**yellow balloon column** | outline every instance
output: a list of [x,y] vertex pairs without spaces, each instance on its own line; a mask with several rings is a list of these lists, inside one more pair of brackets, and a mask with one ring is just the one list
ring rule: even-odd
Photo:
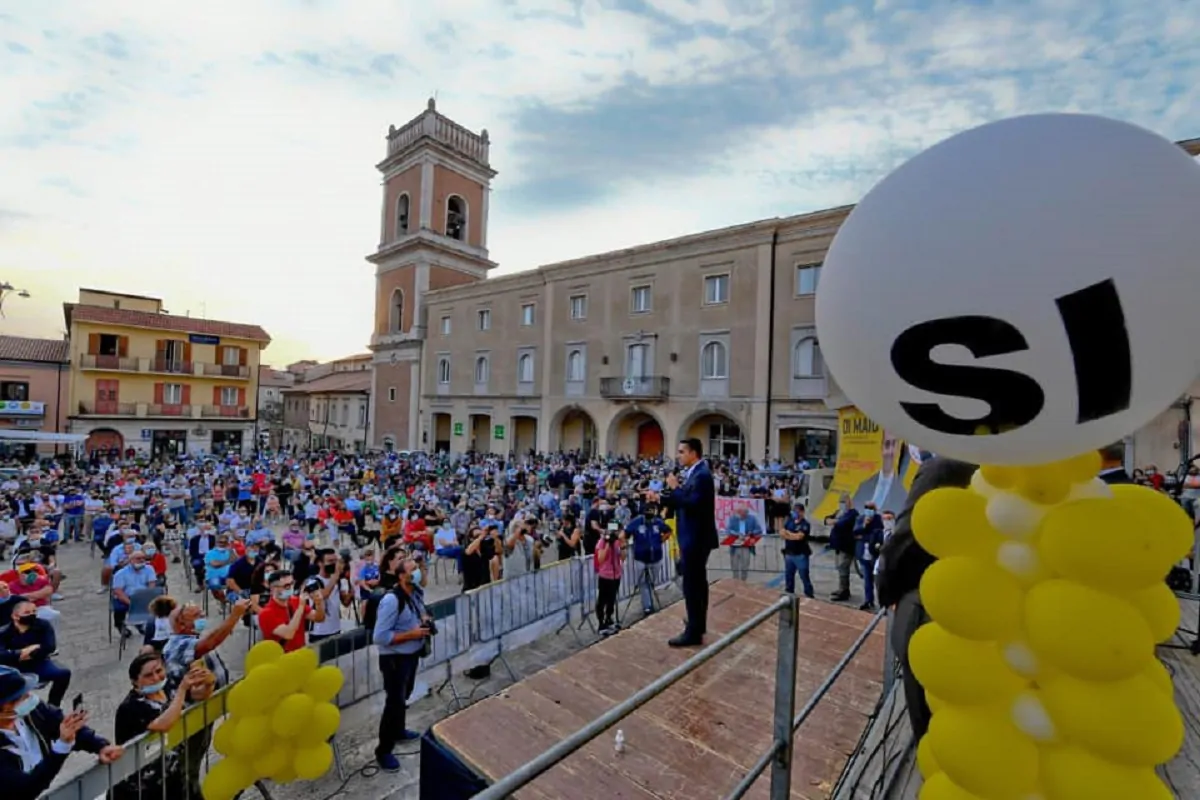
[[340,713],[333,701],[343,685],[344,677],[339,668],[332,666],[318,668],[317,653],[306,648],[286,655],[276,642],[261,642],[249,651],[245,660],[246,676],[230,690],[227,705],[229,716],[215,732],[213,746],[224,758],[213,765],[203,781],[202,792],[205,800],[230,800],[262,778],[284,784],[298,779],[311,780],[323,776],[333,763],[333,752],[328,740],[336,733],[340,723]]
[[932,620],[912,637],[909,653],[913,673],[925,688],[934,717],[918,749],[918,765],[925,779],[920,800],[1169,800],[1172,796],[1153,768],[1172,759],[1183,743],[1184,729],[1169,676],[1155,655],[1155,644],[1171,638],[1179,622],[1179,605],[1163,577],[1193,546],[1193,530],[1187,515],[1165,495],[1136,485],[1108,486],[1096,479],[1100,459],[1092,453],[1062,462],[1034,467],[981,467],[969,489],[939,488],[919,499],[911,521],[917,542],[938,559],[927,571],[920,585],[921,600]]

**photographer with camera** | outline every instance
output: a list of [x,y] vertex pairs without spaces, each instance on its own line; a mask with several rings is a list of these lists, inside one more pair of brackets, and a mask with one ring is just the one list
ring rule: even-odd
[[655,503],[645,502],[642,506],[641,513],[629,521],[624,530],[627,537],[633,540],[633,557],[640,566],[638,581],[644,614],[648,615],[654,612],[654,567],[663,561],[664,543],[672,536],[672,531],[660,514],[659,506]]
[[561,515],[557,523],[555,542],[557,549],[558,560],[566,560],[579,555],[583,532],[579,522],[578,516],[572,509],[569,503],[564,500],[561,504]]
[[625,533],[620,531],[615,521],[610,521],[601,535],[594,554],[594,565],[598,581],[596,613],[600,636],[609,636],[620,630],[616,618],[617,599],[623,570],[625,541]]
[[272,600],[258,613],[259,626],[264,639],[278,642],[287,653],[299,650],[306,645],[306,622],[320,622],[325,619],[324,584],[318,576],[312,576],[305,581],[302,588],[303,597],[296,596],[294,578],[291,572],[280,570],[266,576]]
[[395,576],[396,586],[379,600],[372,628],[372,639],[379,651],[379,664],[384,684],[385,702],[379,725],[376,759],[381,770],[394,773],[400,770],[400,764],[393,751],[397,742],[418,739],[420,734],[406,728],[407,699],[413,692],[420,660],[430,647],[430,637],[437,635],[436,627],[415,589],[422,577],[417,562],[397,551],[383,562],[383,569]]
[[601,497],[598,502],[590,507],[586,514],[586,523],[582,541],[584,553],[588,555],[594,554],[599,543],[614,522],[614,515],[608,500]]
[[504,545],[504,578],[513,578],[523,575],[540,567],[542,542],[535,536],[537,520],[525,512],[519,512],[512,518]]
[[464,555],[464,578],[463,587],[464,591],[470,591],[490,583],[498,578],[499,569],[497,565],[499,555],[503,550],[503,542],[499,528],[473,523],[468,530],[468,543]]

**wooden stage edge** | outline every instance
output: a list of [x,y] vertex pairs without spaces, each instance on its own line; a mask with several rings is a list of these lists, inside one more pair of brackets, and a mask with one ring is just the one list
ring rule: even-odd
[[[726,796],[771,743],[778,625],[772,619],[514,795],[529,800],[613,800],[699,800]],[[433,734],[464,763],[490,782],[502,778],[696,653],[667,647],[666,640],[682,630],[683,604],[678,603],[434,725]],[[797,800],[826,800],[854,751],[881,695],[886,631],[881,623],[796,735],[791,797]],[[795,707],[799,710],[870,622],[874,615],[815,600],[801,600]],[[707,643],[714,641],[775,601],[779,593],[731,579],[712,584]],[[758,799],[768,797],[769,770],[745,796]],[[615,753],[614,730],[625,732],[625,753]]]

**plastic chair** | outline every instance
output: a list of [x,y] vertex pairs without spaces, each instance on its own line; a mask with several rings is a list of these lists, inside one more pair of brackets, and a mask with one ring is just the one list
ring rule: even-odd
[[[166,594],[166,589],[159,587],[151,587],[134,592],[130,597],[129,610],[126,617],[126,627],[141,630],[142,626],[153,620],[153,615],[150,610],[151,603],[157,598]],[[119,648],[119,659],[123,657],[123,653],[129,638],[121,634]]]

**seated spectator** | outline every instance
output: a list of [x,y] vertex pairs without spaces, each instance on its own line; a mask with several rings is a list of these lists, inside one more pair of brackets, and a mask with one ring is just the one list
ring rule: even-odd
[[129,612],[132,594],[156,586],[156,579],[153,570],[148,568],[144,551],[136,550],[130,556],[129,565],[121,569],[113,576],[112,595],[112,609],[113,625],[120,633],[122,637],[128,637],[133,634],[125,625],[126,616]]
[[221,532],[216,537],[216,546],[207,553],[204,558],[204,564],[207,587],[218,602],[225,602],[226,582],[230,568],[236,557],[231,545],[228,532]]
[[448,520],[438,528],[434,536],[434,546],[436,555],[441,558],[454,559],[457,567],[457,571],[461,574],[463,568],[462,559],[464,549],[459,543],[456,532],[452,524]]
[[168,563],[166,557],[156,544],[148,543],[143,550],[147,563],[153,571],[155,576],[155,585],[166,588]]
[[305,533],[301,527],[301,521],[298,519],[291,519],[282,536],[284,558],[289,562],[293,562],[298,558],[305,543]]
[[[165,734],[180,720],[187,705],[204,700],[211,696],[214,676],[202,667],[194,667],[187,672],[173,691],[168,691],[166,666],[158,653],[143,653],[134,658],[127,671],[133,688],[116,709],[115,734],[117,741],[126,744],[147,732]],[[182,746],[169,750],[163,749],[158,758],[130,778],[114,787],[112,800],[136,800],[147,798],[198,796],[199,787],[193,785],[185,794]]]
[[38,562],[38,554],[26,550],[18,553],[14,560],[15,569],[0,573],[0,583],[5,583],[11,595],[19,595],[33,602],[38,609],[38,617],[52,622],[58,619],[59,613],[50,606],[54,591],[50,578],[44,569]]
[[96,754],[102,764],[112,764],[124,754],[123,748],[109,743],[86,726],[88,715],[83,709],[65,715],[59,710],[40,701],[34,691],[37,679],[25,676],[13,668],[0,666],[0,740],[6,744],[0,748],[0,782],[5,800],[35,800],[50,787],[71,753],[76,750]]
[[29,600],[23,599],[13,604],[10,616],[0,620],[4,627],[0,628],[0,664],[18,669],[23,673],[35,675],[40,681],[51,684],[48,701],[51,706],[60,707],[69,687],[71,676],[70,670],[55,663],[51,657],[57,651],[56,635],[52,625],[38,618],[36,606]]

